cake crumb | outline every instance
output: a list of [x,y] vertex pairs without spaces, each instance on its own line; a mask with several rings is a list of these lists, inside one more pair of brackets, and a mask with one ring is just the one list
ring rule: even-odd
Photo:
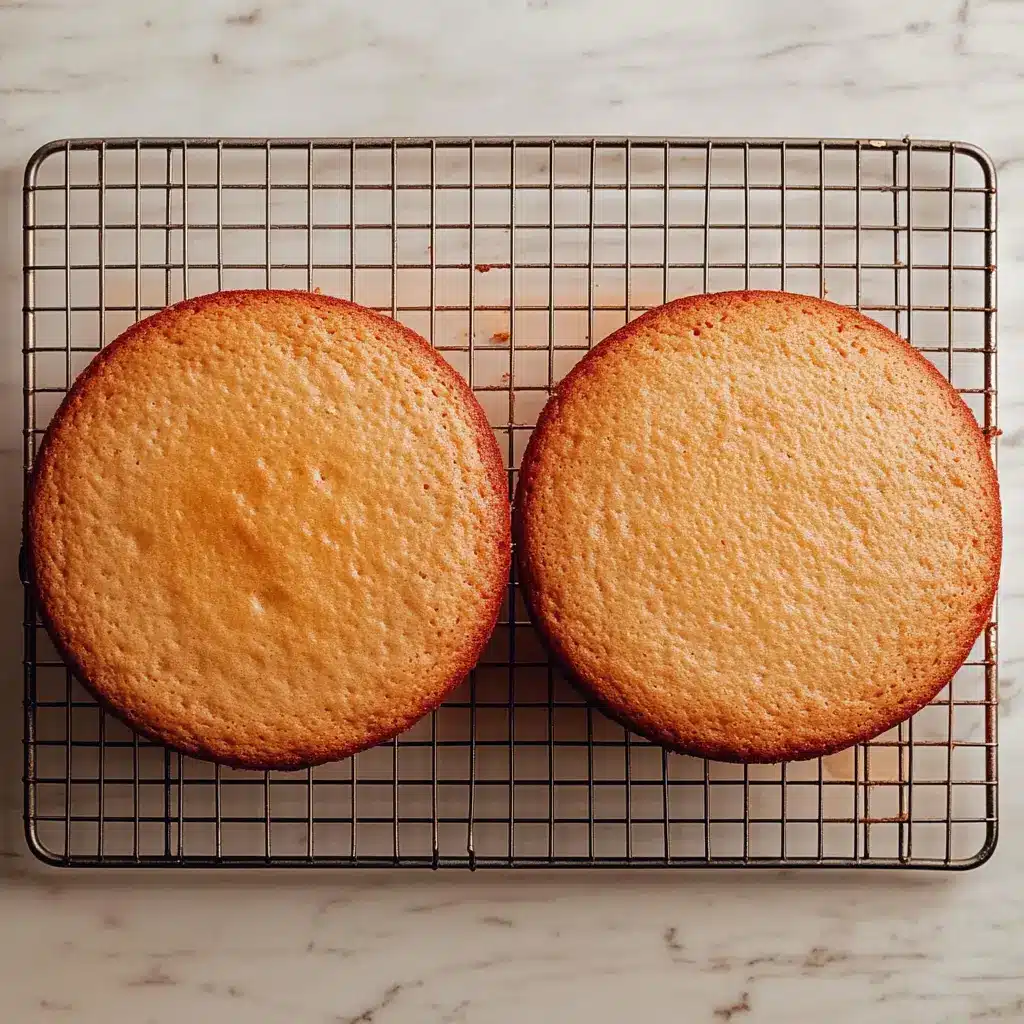
[[495,331],[491,336],[491,341],[501,344],[508,343],[510,340],[510,331],[507,330]]
[[475,270],[480,273],[486,273],[494,269],[494,265],[487,263],[476,263],[475,266]]

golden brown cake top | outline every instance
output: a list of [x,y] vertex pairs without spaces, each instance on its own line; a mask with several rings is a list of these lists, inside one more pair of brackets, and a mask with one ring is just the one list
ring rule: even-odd
[[31,563],[41,605],[58,645],[96,695],[138,728],[187,752],[243,765],[291,767],[339,757],[394,734],[436,705],[472,666],[492,629],[508,577],[508,503],[503,462],[491,429],[465,382],[416,334],[387,318],[348,302],[303,292],[223,292],[179,304],[143,321],[102,352],[79,378],[51,425],[36,467],[27,509]]
[[878,734],[931,700],[964,660],[990,612],[1002,546],[998,487],[986,440],[966,405],[933,366],[890,330],[848,308],[802,296],[771,292],[733,292],[682,299],[651,311],[605,340],[570,373],[544,412],[523,460],[517,516],[521,561],[536,621],[576,677],[613,715],[672,747],[717,758],[766,761],[812,756]]

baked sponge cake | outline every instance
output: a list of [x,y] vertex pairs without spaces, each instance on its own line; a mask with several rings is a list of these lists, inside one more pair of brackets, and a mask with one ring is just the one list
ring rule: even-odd
[[137,324],[99,354],[79,377],[47,431],[27,496],[27,533],[32,577],[45,622],[67,662],[96,697],[136,729],[189,754],[243,767],[288,769],[339,758],[393,736],[438,705],[473,665],[493,628],[507,582],[510,548],[507,478],[495,437],[468,386],[419,336],[390,319],[338,298],[293,291],[234,291],[179,303]]
[[604,340],[571,371],[547,405],[523,458],[515,519],[522,576],[535,622],[573,676],[613,717],[669,748],[722,760],[771,762],[822,755],[879,734],[925,705],[952,677],[988,619],[996,588],[1001,549],[1000,494],[986,439],[960,397],[931,364],[890,330],[850,309],[805,296],[749,291],[693,296],[652,310]]

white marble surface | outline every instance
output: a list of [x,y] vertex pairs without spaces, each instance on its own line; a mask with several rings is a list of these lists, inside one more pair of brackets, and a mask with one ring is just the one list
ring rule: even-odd
[[[1024,1020],[1024,714],[1016,700],[1024,680],[1020,521],[1024,457],[1024,3],[1019,0],[776,0],[721,0],[713,4],[563,0],[452,0],[369,4],[295,0],[92,0],[0,0],[0,325],[0,428],[2,432],[2,725],[0,729],[0,1011],[5,1022],[92,1021],[481,1022],[652,1019],[719,1022]],[[1003,592],[1002,841],[991,864],[963,876],[697,873],[653,876],[640,874],[90,874],[46,871],[26,857],[20,829],[20,591],[14,572],[20,501],[20,177],[28,154],[49,138],[82,135],[237,135],[558,134],[766,135],[963,138],[990,151],[1000,171],[1001,459],[1007,542]]]

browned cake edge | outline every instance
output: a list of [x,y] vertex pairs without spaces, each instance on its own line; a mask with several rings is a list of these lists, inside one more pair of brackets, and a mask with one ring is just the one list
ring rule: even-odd
[[[912,345],[882,324],[846,306],[810,296],[766,290],[741,290],[687,296],[655,307],[615,331],[586,354],[562,380],[543,409],[523,456],[513,507],[512,528],[521,593],[533,624],[569,679],[588,698],[618,724],[678,753],[737,763],[773,763],[824,756],[871,739],[898,725],[926,706],[950,682],[988,621],[998,585],[1002,548],[1002,522],[998,480],[986,436],[960,395],[942,373]],[[966,442],[976,449],[980,462],[988,472],[992,498],[986,513],[996,522],[998,540],[986,578],[987,598],[974,607],[967,639],[957,653],[956,668],[920,691],[918,701],[902,707],[880,726],[873,726],[830,745],[814,746],[796,744],[740,754],[734,749],[699,743],[680,745],[670,728],[625,703],[611,700],[598,679],[587,678],[578,671],[556,625],[537,613],[531,594],[536,577],[532,567],[530,544],[530,490],[536,480],[548,432],[556,428],[562,406],[598,368],[602,359],[616,346],[628,340],[649,323],[670,312],[694,310],[705,307],[716,313],[739,310],[751,302],[785,305],[802,310],[813,306],[834,316],[847,325],[867,327],[892,350],[939,385],[952,414],[960,422]]]
[[[358,304],[335,297],[296,290],[271,289],[221,291],[176,303],[136,323],[98,353],[74,382],[48,425],[26,490],[24,524],[28,579],[34,592],[41,621],[69,669],[100,705],[147,738],[183,753],[233,767],[262,770],[294,770],[342,759],[396,736],[442,704],[476,664],[495,627],[508,583],[511,554],[507,476],[502,453],[484,412],[467,382],[424,338],[401,323]],[[473,422],[478,447],[486,469],[497,541],[487,576],[488,615],[467,630],[471,641],[459,666],[433,695],[407,714],[378,724],[357,743],[340,744],[327,737],[320,744],[290,751],[286,755],[269,759],[254,750],[251,755],[193,744],[171,743],[171,736],[154,721],[110,702],[102,690],[92,683],[74,643],[49,613],[49,593],[39,582],[35,567],[41,552],[37,547],[41,524],[49,508],[37,499],[36,482],[44,466],[60,456],[60,447],[53,440],[57,427],[74,408],[88,399],[94,382],[106,361],[167,319],[172,321],[182,313],[236,306],[266,300],[268,296],[284,297],[313,309],[332,313],[341,310],[367,326],[385,330],[423,351],[463,402]]]

